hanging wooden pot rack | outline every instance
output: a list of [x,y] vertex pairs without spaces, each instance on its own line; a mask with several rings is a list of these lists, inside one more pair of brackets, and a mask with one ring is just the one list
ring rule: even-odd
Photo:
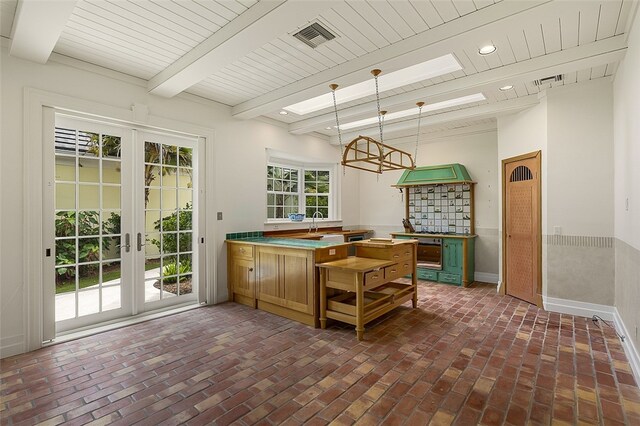
[[[378,80],[381,70],[375,69],[370,72],[374,77],[376,89],[376,101],[378,113],[378,120],[380,141],[361,135],[351,141],[343,150],[343,146],[336,97],[337,83],[329,86],[332,92],[335,116],[339,142],[342,153],[342,166],[380,174],[386,171],[406,169],[416,169],[415,160],[410,153],[398,149],[383,143],[383,135],[384,117],[387,111],[381,111],[378,84]],[[424,102],[417,102],[419,112],[418,119],[418,129],[416,141],[416,158],[420,129],[420,118]]]
[[411,154],[380,142],[372,138],[365,136],[358,136],[349,143],[344,150],[341,165],[375,173],[381,173],[385,171],[405,169],[415,169],[415,164]]

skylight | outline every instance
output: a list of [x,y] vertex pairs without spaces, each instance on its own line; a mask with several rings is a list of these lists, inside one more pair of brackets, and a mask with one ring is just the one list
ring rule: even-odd
[[[383,92],[407,85],[439,76],[445,74],[457,71],[463,69],[453,55],[448,54],[443,56],[386,74],[381,74],[379,78],[379,91]],[[337,104],[341,104],[375,94],[375,82],[371,79],[366,79],[368,80],[336,90],[336,98]],[[332,94],[328,92],[324,94],[301,102],[284,107],[283,109],[299,115],[303,115],[333,106]]]
[[[470,103],[486,100],[486,97],[481,93],[475,94],[426,105],[422,109],[423,113]],[[379,118],[377,116],[352,122],[341,124],[340,129],[345,130],[361,127],[377,123]],[[406,110],[389,113],[385,114],[385,122],[418,114],[418,107],[413,107],[413,108]]]

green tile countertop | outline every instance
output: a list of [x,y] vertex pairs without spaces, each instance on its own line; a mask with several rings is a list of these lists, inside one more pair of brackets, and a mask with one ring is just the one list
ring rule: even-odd
[[262,237],[253,237],[249,238],[246,238],[227,240],[227,242],[242,243],[288,247],[309,249],[313,249],[337,246],[348,244],[343,242],[333,242],[314,240],[310,240],[290,238]]

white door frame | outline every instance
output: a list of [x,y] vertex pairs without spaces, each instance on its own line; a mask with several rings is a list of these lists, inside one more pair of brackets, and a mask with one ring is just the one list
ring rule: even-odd
[[[214,129],[157,116],[141,114],[135,106],[130,110],[32,88],[27,86],[24,90],[23,115],[23,177],[24,181],[23,194],[23,208],[25,213],[23,232],[23,274],[25,285],[23,296],[23,320],[25,325],[24,350],[31,351],[42,347],[44,333],[43,320],[43,309],[45,258],[44,224],[43,197],[45,185],[43,172],[44,160],[43,142],[47,135],[52,135],[54,124],[51,111],[45,112],[47,108],[75,115],[79,117],[88,116],[109,123],[124,123],[139,128],[166,131],[171,128],[174,133],[199,137],[206,149],[200,160],[213,165]],[[213,212],[217,211],[215,198],[213,194],[215,183],[213,169],[207,173],[206,167],[202,167],[202,172],[206,174],[205,180],[207,189],[200,187],[199,196],[206,212],[203,226],[198,241],[204,238],[204,257],[211,260],[206,263],[205,276],[200,280],[206,284],[206,303],[217,303],[216,276],[216,232]],[[139,109],[145,111],[143,104]],[[210,196],[206,197],[208,191]]]

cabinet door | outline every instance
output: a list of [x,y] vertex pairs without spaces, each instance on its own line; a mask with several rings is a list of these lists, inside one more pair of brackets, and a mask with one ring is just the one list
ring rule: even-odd
[[239,294],[251,298],[255,298],[255,273],[253,260],[250,260],[234,258],[231,263],[230,280],[232,290],[234,294]]
[[443,269],[449,272],[462,273],[462,240],[456,239],[443,239]]
[[279,272],[280,280],[280,293],[282,300],[282,304],[287,307],[304,313],[313,314],[313,286],[314,272],[313,257],[310,251],[294,250],[287,250],[280,254]]
[[257,251],[257,258],[256,262],[257,272],[257,299],[272,303],[280,304],[280,296],[278,270],[279,257],[276,251],[267,247],[259,247]]

